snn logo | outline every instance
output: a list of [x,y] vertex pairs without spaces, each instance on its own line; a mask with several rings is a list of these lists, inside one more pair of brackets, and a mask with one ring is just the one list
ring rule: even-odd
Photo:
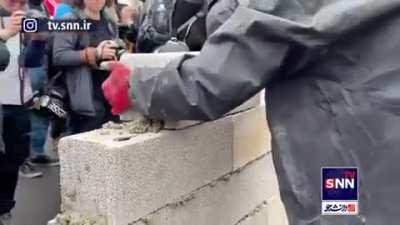
[[321,177],[321,184],[322,188],[321,193],[322,202],[321,207],[321,215],[358,215],[359,211],[358,198],[358,191],[359,185],[358,181],[359,177],[358,168],[354,167],[323,167]]
[[325,184],[325,188],[330,189],[354,189],[355,187],[355,180],[354,178],[348,179],[350,178],[336,178],[334,179],[326,179]]
[[355,171],[347,170],[343,172],[343,174],[345,178],[330,178],[325,180],[325,188],[330,189],[354,189],[355,187],[355,183],[356,173]]

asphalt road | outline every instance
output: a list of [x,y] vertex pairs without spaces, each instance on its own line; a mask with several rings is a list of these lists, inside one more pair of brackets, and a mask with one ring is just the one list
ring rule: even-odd
[[19,181],[16,194],[16,206],[13,213],[14,221],[14,225],[46,225],[48,220],[52,219],[59,212],[60,206],[59,174],[59,167],[54,167],[50,168],[37,168],[44,172],[44,177],[34,179],[20,178]]

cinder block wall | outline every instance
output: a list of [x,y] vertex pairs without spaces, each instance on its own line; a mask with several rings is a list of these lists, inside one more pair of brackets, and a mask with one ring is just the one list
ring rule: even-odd
[[68,220],[70,224],[125,225],[287,225],[285,213],[279,197],[277,180],[271,158],[270,137],[267,127],[264,107],[259,104],[259,96],[257,101],[253,100],[222,118],[212,122],[202,123],[190,121],[168,125],[180,128],[176,130],[165,130],[159,133],[149,133],[133,136],[122,130],[99,130],[65,138],[60,143],[62,205],[63,214],[59,218],[59,224]]

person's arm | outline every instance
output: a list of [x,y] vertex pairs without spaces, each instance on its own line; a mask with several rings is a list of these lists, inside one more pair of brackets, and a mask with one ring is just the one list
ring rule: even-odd
[[10,38],[16,34],[13,34],[13,33],[6,29],[0,29],[0,40],[4,42],[5,42]]
[[279,18],[244,7],[239,7],[229,20],[208,39],[199,56],[190,59],[184,58],[177,62],[171,64],[163,71],[152,71],[148,69],[137,69],[133,71],[130,81],[130,89],[134,107],[146,115],[152,118],[167,120],[214,120],[244,102],[264,88],[272,78],[278,74],[289,49],[289,41],[285,36],[285,30],[275,24],[280,23]]
[[0,29],[0,39],[5,42],[9,39],[15,36],[20,32],[21,28],[22,20],[25,16],[27,14],[23,11],[19,10],[12,13],[11,18],[9,23],[5,25],[5,27]]
[[69,33],[61,32],[55,32],[54,36],[53,53],[53,64],[56,66],[78,66],[83,65],[90,64],[94,66],[96,65],[96,48],[89,47],[82,50],[76,50],[79,37],[78,32],[67,32]]
[[[84,38],[85,33],[73,32],[55,32],[54,36],[53,51],[53,65],[58,66],[67,66],[65,67],[87,65],[94,68],[98,68],[98,62],[102,60],[113,60],[116,58],[115,53],[115,47],[117,46],[115,42],[110,40],[103,41],[96,47],[86,47],[83,49],[77,49],[79,41]],[[72,19],[67,17],[65,18]]]
[[[97,53],[96,48],[92,47],[87,47],[84,49],[78,49],[80,40],[87,34],[76,32],[54,32],[53,49],[53,59],[52,61],[54,66],[74,66],[89,65],[93,67],[97,67]],[[63,19],[70,20],[76,20],[80,18],[72,12],[65,15]]]

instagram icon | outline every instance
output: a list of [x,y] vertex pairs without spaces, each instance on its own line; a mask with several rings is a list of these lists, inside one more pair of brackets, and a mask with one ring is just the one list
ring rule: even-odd
[[38,20],[36,19],[24,19],[22,25],[23,32],[30,33],[34,33],[38,31]]

